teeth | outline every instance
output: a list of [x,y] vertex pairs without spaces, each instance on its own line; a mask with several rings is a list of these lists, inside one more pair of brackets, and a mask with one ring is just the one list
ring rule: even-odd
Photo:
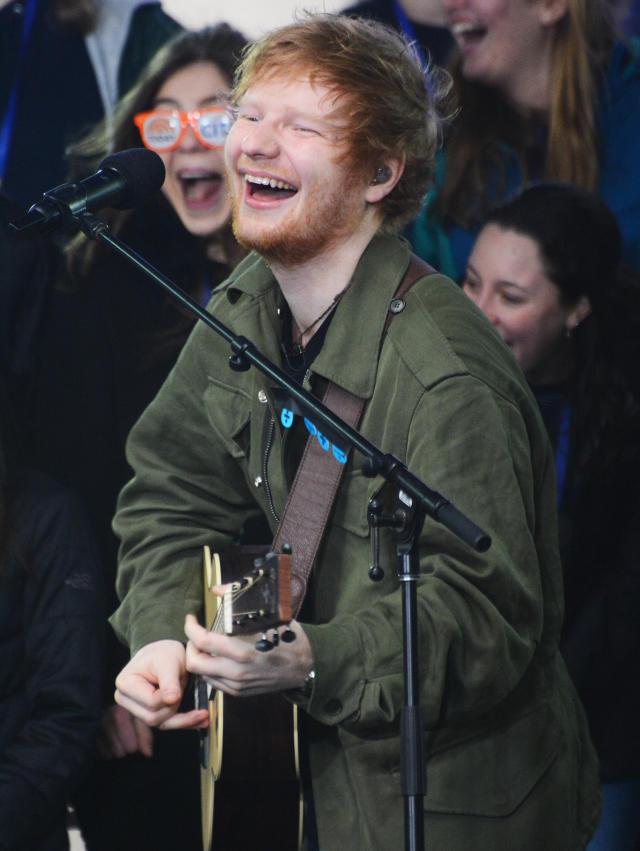
[[216,179],[219,175],[214,172],[202,170],[197,172],[192,171],[186,172],[182,171],[178,173],[178,178],[185,180],[210,179]]
[[472,32],[481,31],[485,28],[481,25],[476,23],[466,22],[461,22],[455,24],[451,26],[451,30],[454,35],[463,35]]
[[245,175],[246,181],[253,184],[268,186],[273,189],[280,189],[284,190],[295,191],[295,187],[282,181],[271,178],[249,175]]

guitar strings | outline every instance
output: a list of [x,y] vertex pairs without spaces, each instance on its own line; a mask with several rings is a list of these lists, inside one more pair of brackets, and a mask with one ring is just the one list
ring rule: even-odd
[[[239,582],[231,583],[230,589],[226,592],[220,603],[210,631],[215,632],[225,632],[224,626],[226,614],[225,603],[227,608],[231,605],[232,611],[235,602],[252,587],[265,576],[264,571],[260,570],[257,576],[246,576]],[[236,612],[237,615],[246,615],[250,613]]]

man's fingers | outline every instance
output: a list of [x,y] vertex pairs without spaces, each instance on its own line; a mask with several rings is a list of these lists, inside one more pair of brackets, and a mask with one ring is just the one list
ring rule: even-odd
[[237,636],[230,636],[223,633],[212,632],[201,626],[193,615],[187,615],[185,621],[185,633],[193,648],[211,656],[222,656],[240,663],[248,663],[254,654],[255,649],[253,639]]
[[140,702],[133,698],[126,692],[116,689],[114,696],[116,703],[136,716],[150,726],[160,726],[165,720],[176,712],[177,704],[167,705],[159,696],[155,704],[156,709],[151,707],[151,701]]
[[181,642],[170,640],[161,640],[145,646],[135,655],[117,677],[115,699],[118,704],[152,727],[162,723],[178,709],[187,675],[185,668],[185,651]]
[[200,710],[191,710],[190,712],[174,714],[158,727],[163,730],[171,730],[191,728],[206,728],[209,724],[209,713],[205,708]]

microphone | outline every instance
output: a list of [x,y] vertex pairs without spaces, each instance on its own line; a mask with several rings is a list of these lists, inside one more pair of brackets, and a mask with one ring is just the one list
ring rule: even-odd
[[135,206],[148,196],[160,190],[165,178],[165,168],[162,159],[154,152],[146,148],[133,148],[109,155],[101,162],[97,172],[81,181],[63,184],[44,193],[41,199],[29,209],[24,217],[8,224],[13,230],[26,235],[36,231],[49,231],[73,223],[75,217],[84,212],[98,210],[103,207],[113,207],[117,209],[127,209]]

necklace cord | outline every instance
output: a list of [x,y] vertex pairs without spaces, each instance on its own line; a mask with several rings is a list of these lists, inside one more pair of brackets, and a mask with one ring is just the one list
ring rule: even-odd
[[296,343],[304,349],[304,336],[322,320],[335,308],[350,285],[350,281],[342,291],[341,291],[335,296],[331,302],[313,322],[304,328],[305,329],[300,331],[294,318],[294,323],[299,335]]

